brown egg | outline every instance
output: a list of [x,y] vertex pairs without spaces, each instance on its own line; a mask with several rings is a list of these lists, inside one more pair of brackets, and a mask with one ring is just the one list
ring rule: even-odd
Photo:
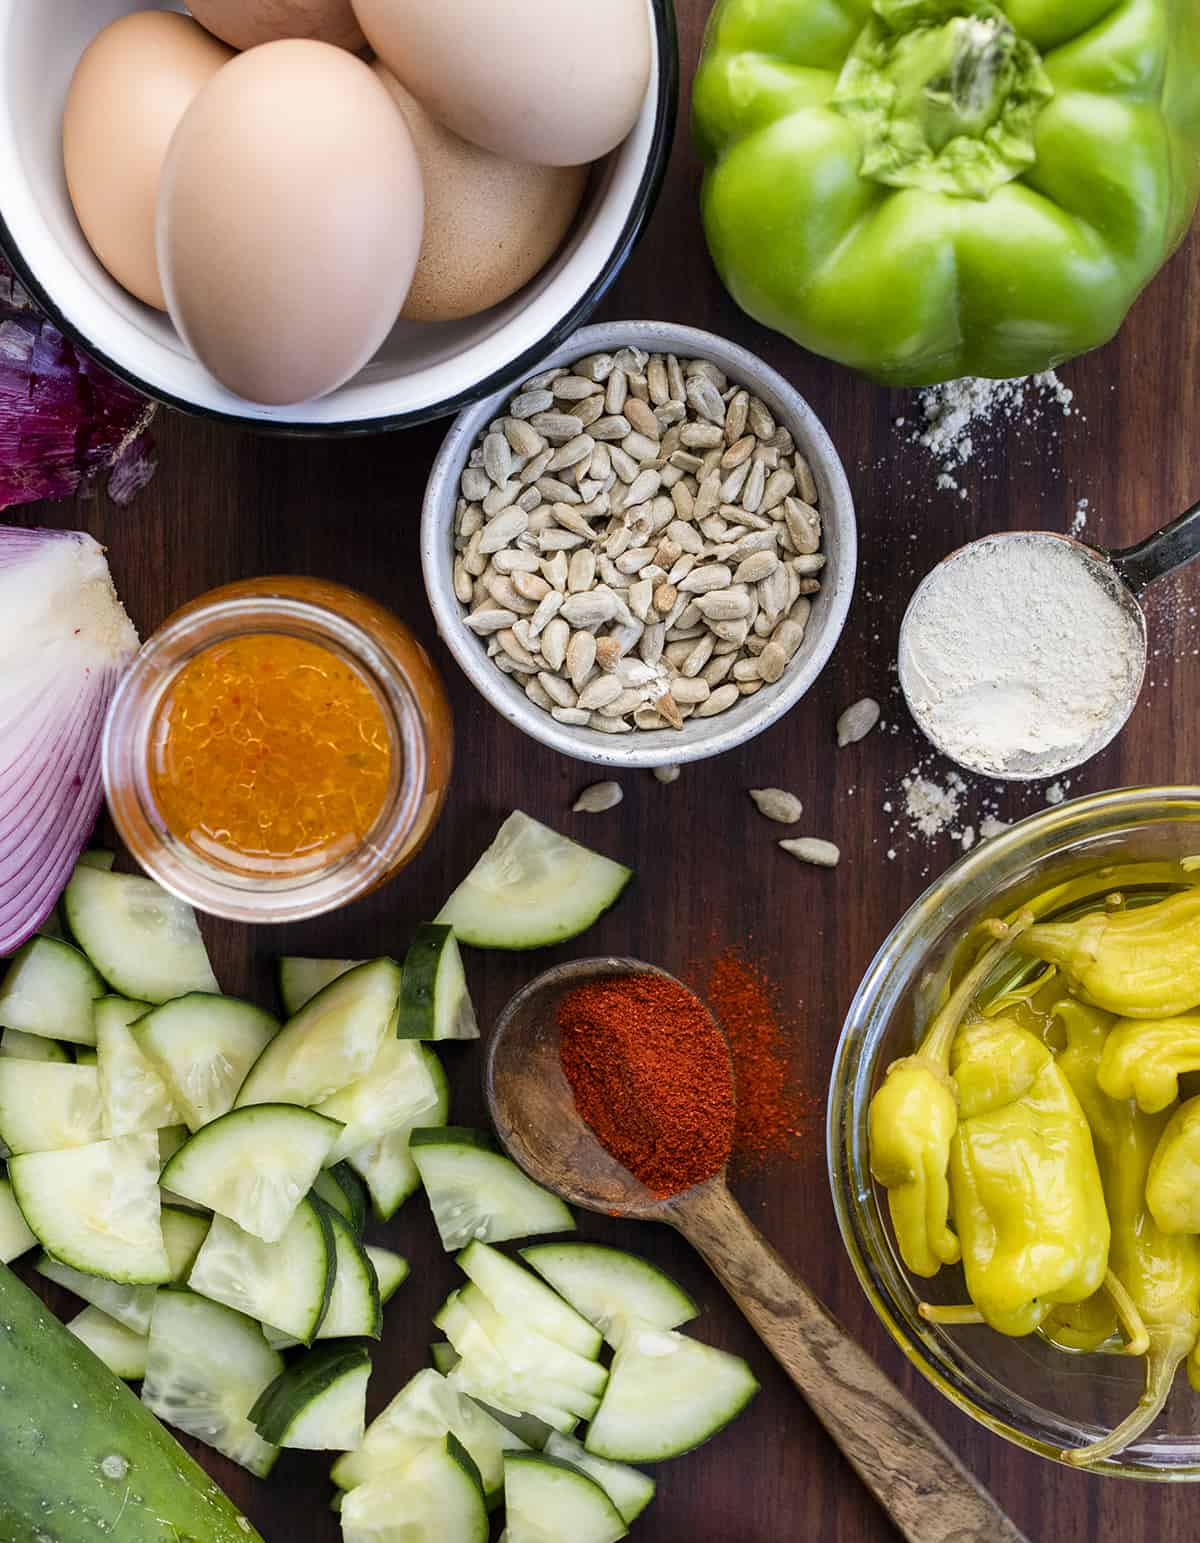
[[402,115],[369,67],[352,54],[327,44],[295,40],[265,44],[236,57],[200,93],[180,124],[164,164],[158,215],[158,256],[170,314],[182,336],[216,378],[243,398],[279,406],[324,395],[357,373],[377,351],[394,324],[407,295],[421,243],[423,196],[419,163]]
[[312,39],[355,51],[363,48],[365,40],[349,0],[191,0],[189,10],[212,33],[237,49],[243,50],[269,42],[292,38]]
[[193,99],[233,54],[193,20],[169,11],[134,12],[110,24],[93,40],[79,61],[68,91],[62,126],[65,170],[70,197],[85,236],[108,273],[138,298],[157,309],[166,309],[155,253],[155,214],[161,169],[173,133]]
[[372,67],[402,109],[420,161],[425,189],[425,229],[417,268],[402,314],[407,319],[423,321],[452,320],[478,314],[512,295],[544,267],[561,243],[579,207],[587,182],[587,167],[541,167],[504,160],[464,140],[435,121],[380,61]]
[[633,128],[646,95],[651,65],[651,38],[647,0],[581,0],[568,6],[563,0],[355,0],[356,15],[370,43],[395,76],[434,116],[464,138],[510,160],[563,167],[595,161],[616,147]]

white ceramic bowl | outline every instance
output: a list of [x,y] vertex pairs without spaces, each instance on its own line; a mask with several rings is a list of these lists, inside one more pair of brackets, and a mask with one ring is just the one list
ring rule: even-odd
[[529,700],[514,679],[500,672],[486,655],[485,644],[463,624],[463,609],[453,591],[452,525],[462,471],[482,429],[500,414],[513,392],[499,390],[461,413],[440,450],[426,490],[421,537],[422,562],[427,591],[440,633],[471,682],[497,711],[533,738],[566,755],[613,769],[645,768],[694,761],[721,754],[755,737],[788,711],[807,692],[827,662],[843,629],[852,596],[858,556],[854,504],[842,463],[825,429],[805,400],[780,375],[748,351],[705,331],[667,324],[634,320],[584,328],[548,355],[528,374],[626,346],[714,361],[732,380],[748,387],[764,401],[810,461],[818,487],[826,562],[803,643],[780,680],[710,719],[690,718],[681,730],[636,731],[619,736],[562,724]]
[[672,0],[646,0],[653,21],[654,67],[642,113],[629,139],[596,172],[584,207],[563,249],[541,274],[510,300],[475,318],[444,324],[399,323],[375,359],[346,385],[322,399],[297,407],[272,408],[246,402],[220,387],[188,351],[165,316],[139,303],[107,275],[90,250],[71,210],[62,163],[60,122],[68,84],[83,49],[104,26],[123,14],[148,7],[145,0],[0,0],[0,245],[39,304],[61,330],[145,394],[189,411],[270,431],[322,434],[360,432],[401,427],[452,412],[474,398],[524,374],[591,312],[626,259],[657,198],[673,139],[678,85],[677,48]]

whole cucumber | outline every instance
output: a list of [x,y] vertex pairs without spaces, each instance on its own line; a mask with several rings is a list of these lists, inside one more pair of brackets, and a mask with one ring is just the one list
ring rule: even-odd
[[0,1269],[0,1540],[16,1543],[132,1543],[263,1543],[258,1532],[131,1391],[67,1330],[7,1267]]

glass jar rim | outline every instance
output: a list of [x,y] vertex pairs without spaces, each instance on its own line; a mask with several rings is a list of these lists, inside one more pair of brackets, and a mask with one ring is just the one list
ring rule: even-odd
[[[177,897],[210,914],[244,922],[282,922],[302,919],[338,908],[383,880],[398,865],[423,808],[429,760],[427,733],[417,697],[403,663],[356,621],[324,603],[273,592],[238,594],[217,591],[178,610],[147,640],[119,683],[105,720],[101,751],[103,778],[110,811],[131,851],[148,874]],[[149,773],[149,742],[165,696],[184,666],[210,647],[235,638],[271,632],[303,638],[341,654],[367,680],[385,715],[395,751],[392,784],[382,810],[364,840],[325,866],[297,875],[272,878],[241,873],[209,862],[170,831],[153,797]]]
[[[994,1433],[1040,1456],[1063,1462],[1063,1448],[1106,1433],[1037,1405],[1001,1384],[966,1350],[951,1356],[943,1347],[944,1335],[908,1310],[901,1285],[908,1280],[883,1222],[879,1191],[870,1173],[866,1137],[867,1108],[884,1038],[905,995],[921,978],[939,936],[987,892],[998,897],[1028,864],[1065,856],[1085,843],[1161,825],[1200,822],[1200,785],[1137,786],[1094,794],[1040,810],[959,857],[901,916],[869,964],[848,1010],[835,1053],[827,1103],[826,1154],[836,1220],[853,1269],[870,1304],[903,1354],[950,1402]],[[1173,1459],[1159,1440],[1160,1462],[1145,1460],[1151,1432],[1129,1450],[1087,1470],[1094,1474],[1172,1482],[1200,1479],[1200,1435]]]

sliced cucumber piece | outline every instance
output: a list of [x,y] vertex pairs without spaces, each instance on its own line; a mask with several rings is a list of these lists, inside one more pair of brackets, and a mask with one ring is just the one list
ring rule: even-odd
[[593,1455],[621,1462],[655,1462],[680,1455],[704,1443],[736,1418],[758,1392],[759,1385],[745,1360],[676,1333],[633,1320],[624,1320],[614,1336],[618,1343],[605,1396],[587,1435],[586,1448]]
[[98,1067],[98,1054],[96,1049],[92,1047],[79,1045],[75,1046],[74,1063],[79,1066]]
[[344,1543],[487,1543],[489,1528],[484,1496],[476,1466],[460,1442],[451,1434],[419,1453],[405,1469],[355,1487],[346,1494],[340,1511]]
[[544,1377],[595,1396],[602,1394],[607,1381],[608,1371],[596,1361],[583,1357],[539,1333],[527,1323],[506,1317],[496,1311],[476,1285],[470,1283],[458,1293],[459,1301],[475,1320],[508,1366],[521,1378]]
[[0,986],[0,1026],[51,1039],[95,1045],[94,1002],[105,993],[102,979],[85,955],[65,941],[37,936],[17,950]]
[[510,1453],[505,1462],[506,1528],[508,1543],[559,1543],[568,1537],[572,1543],[616,1543],[628,1533],[625,1522],[605,1490],[592,1477],[563,1461],[538,1453]]
[[355,967],[322,989],[291,1018],[253,1066],[237,1097],[238,1107],[268,1102],[316,1105],[368,1075],[386,1038],[395,1031],[393,1021],[400,990],[400,966],[390,959],[380,958]]
[[593,1244],[573,1243],[554,1243],[531,1246],[520,1251],[521,1257],[579,1312],[606,1335],[617,1319],[632,1316],[661,1329],[672,1329],[695,1319],[700,1311],[693,1300],[670,1277],[649,1262],[618,1249]]
[[184,1117],[157,1068],[144,1053],[129,1026],[150,1012],[150,1005],[107,995],[95,1004],[98,1067],[105,1134],[114,1136],[155,1130],[180,1123]]
[[172,1288],[157,1294],[150,1334],[142,1400],[159,1418],[205,1443],[258,1476],[264,1478],[278,1457],[278,1449],[262,1440],[248,1416],[259,1395],[283,1370],[282,1358],[269,1348],[257,1323],[243,1315],[189,1291]]
[[364,1346],[328,1345],[311,1351],[290,1365],[259,1397],[249,1414],[264,1440],[281,1447],[306,1450],[351,1451],[360,1445],[365,1432],[366,1395],[372,1363]]
[[451,926],[459,941],[485,948],[519,950],[549,946],[579,935],[617,900],[632,877],[632,871],[571,841],[516,810],[502,825],[495,840],[443,907],[435,921]]
[[35,1262],[34,1267],[38,1274],[67,1289],[98,1310],[135,1334],[145,1335],[149,1329],[156,1293],[155,1286],[135,1286],[123,1284],[75,1269],[43,1253]]
[[316,1203],[303,1199],[280,1239],[267,1244],[225,1217],[216,1215],[189,1275],[188,1288],[278,1330],[301,1343],[311,1343],[329,1302],[333,1283],[334,1251],[326,1214]]
[[163,1167],[187,1141],[191,1135],[186,1125],[165,1127],[159,1130],[158,1134],[160,1161]]
[[[434,1319],[435,1326],[442,1331],[461,1358],[450,1379],[453,1385],[496,1408],[516,1414],[551,1408],[576,1418],[589,1419],[599,1406],[599,1398],[574,1385],[557,1382],[539,1370],[517,1372],[503,1356],[455,1292],[448,1299]],[[546,1422],[558,1428],[562,1415]]]
[[132,1032],[138,1047],[161,1075],[191,1131],[197,1131],[229,1111],[246,1076],[280,1028],[276,1019],[256,1006],[240,999],[193,991],[157,1008],[137,1023]]
[[379,1289],[381,1305],[386,1304],[408,1277],[411,1271],[411,1267],[406,1259],[390,1250],[367,1244],[365,1251],[375,1271]]
[[545,1455],[567,1463],[585,1473],[604,1489],[627,1525],[632,1523],[650,1503],[656,1491],[656,1481],[635,1468],[595,1457],[576,1439],[551,1432],[545,1442]]
[[444,1248],[449,1252],[473,1241],[497,1242],[539,1234],[573,1231],[576,1224],[566,1204],[530,1179],[502,1153],[492,1137],[483,1131],[458,1127],[415,1128],[410,1137],[410,1151],[421,1177]]
[[65,1047],[56,1041],[40,1035],[30,1034],[20,1030],[6,1028],[0,1035],[0,1059],[7,1058],[67,1064],[72,1060]]
[[14,1195],[10,1181],[4,1177],[0,1182],[0,1263],[7,1264],[18,1258],[35,1246],[37,1240],[26,1222]]
[[335,1163],[399,1127],[411,1128],[418,1122],[424,1122],[437,1102],[437,1089],[419,1045],[390,1037],[383,1041],[369,1073],[316,1106],[318,1112],[339,1121],[344,1127],[329,1159]]
[[521,1443],[469,1399],[452,1388],[437,1372],[427,1369],[417,1373],[370,1424],[359,1447],[336,1461],[332,1473],[334,1483],[346,1490],[406,1467],[424,1449],[444,1438],[452,1432],[470,1454],[480,1474],[485,1495],[497,1495],[503,1486],[504,1452],[521,1448]]
[[[348,1154],[347,1162],[366,1182],[375,1216],[381,1221],[388,1221],[420,1185],[420,1176],[409,1150],[410,1135],[417,1122],[410,1126],[397,1128],[369,1144]],[[435,1104],[418,1119],[421,1128],[442,1124],[449,1118],[449,1089],[444,1070],[436,1054],[428,1044],[421,1044],[421,1050],[436,1090]]]
[[497,1250],[481,1243],[473,1243],[458,1256],[457,1264],[499,1313],[532,1326],[544,1336],[591,1360],[599,1356],[603,1342],[601,1334],[583,1317],[533,1274]]
[[8,1172],[24,1218],[48,1252],[74,1268],[128,1284],[159,1284],[169,1280],[170,1270],[162,1238],[158,1182],[158,1142],[152,1133],[97,1142],[66,1151],[34,1153],[11,1158]]
[[344,1217],[316,1198],[309,1202],[321,1213],[330,1229],[334,1247],[335,1269],[328,1305],[317,1332],[317,1337],[322,1340],[350,1337],[380,1338],[382,1333],[382,1307],[380,1290],[374,1267],[360,1238]]
[[284,1103],[236,1109],[198,1131],[176,1153],[161,1172],[164,1188],[233,1220],[245,1230],[269,1243],[281,1239],[301,1200],[311,1188],[342,1127],[312,1111]]
[[[468,1401],[478,1406],[515,1438],[518,1447],[543,1448],[551,1429],[549,1425],[531,1415],[515,1415],[489,1405],[485,1402],[463,1394]],[[446,1378],[457,1367],[461,1359],[449,1342],[441,1341],[430,1345],[432,1367]]]
[[193,909],[147,878],[103,871],[89,865],[77,865],[64,891],[63,904],[67,924],[84,953],[118,995],[158,1004],[193,991],[219,992]]
[[402,1039],[429,1040],[469,1040],[479,1038],[478,1024],[469,993],[460,953],[451,927],[443,924],[426,924],[419,929],[404,961],[397,1032]]
[[115,865],[115,853],[107,850],[97,848],[83,851],[77,860],[78,864],[108,872],[112,871]]
[[137,1334],[90,1304],[66,1324],[68,1329],[79,1339],[117,1376],[130,1381],[141,1380],[146,1374],[148,1347],[148,1334]]
[[277,974],[280,998],[286,1018],[293,1016],[314,996],[327,985],[364,961],[323,959],[283,956],[277,960]]
[[313,1187],[323,1200],[344,1216],[357,1233],[361,1234],[366,1224],[368,1205],[367,1192],[363,1181],[347,1162],[341,1162],[320,1172]]
[[[552,1430],[568,1435],[573,1434],[580,1423],[580,1416],[552,1405],[540,1403],[536,1398],[524,1399],[528,1412],[518,1414],[497,1404],[493,1395],[486,1391],[481,1392],[475,1385],[487,1379],[476,1364],[465,1368],[461,1362],[447,1378],[450,1384],[487,1412],[509,1431],[534,1449],[544,1444],[545,1434]],[[510,1396],[510,1390],[502,1390],[503,1396]]]
[[10,1059],[0,1060],[0,1136],[13,1154],[54,1152],[98,1142],[103,1136],[99,1080],[96,1067]]
[[210,1228],[211,1217],[164,1203],[161,1212],[161,1220],[164,1242],[171,1270],[171,1281],[177,1284],[185,1281],[193,1266]]

